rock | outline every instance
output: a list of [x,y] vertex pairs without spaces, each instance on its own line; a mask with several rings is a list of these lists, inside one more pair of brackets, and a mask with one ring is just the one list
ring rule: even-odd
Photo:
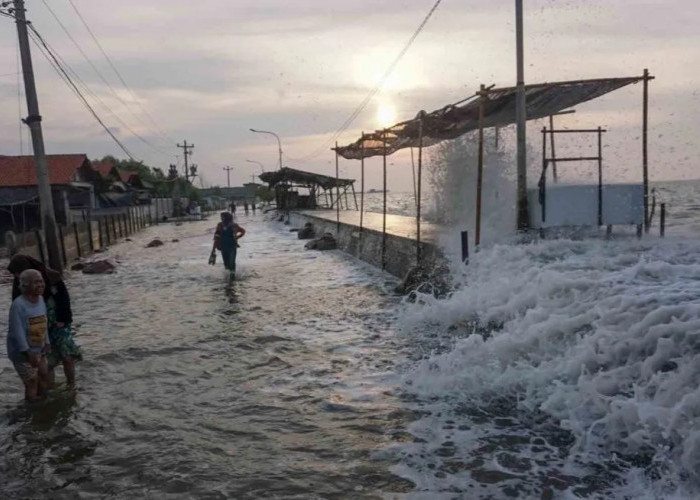
[[176,239],[172,239],[171,242],[175,243],[180,241],[178,240],[180,239],[174,238]]
[[315,231],[312,223],[308,222],[304,225],[304,227],[298,231],[298,239],[310,239],[315,237]]
[[297,232],[301,229],[297,228],[292,228],[288,230],[291,232]]
[[130,238],[126,238],[125,241],[129,242],[134,241]]
[[85,274],[109,274],[113,273],[116,267],[114,263],[108,260],[98,260],[86,264],[82,271]]
[[86,266],[86,264],[82,262],[77,262],[79,263],[76,263],[71,266],[71,270],[75,271],[79,271],[84,269]]
[[150,248],[157,247],[164,245],[164,244],[161,240],[156,238],[156,239],[153,240],[146,245],[146,248]]
[[450,291],[451,285],[451,278],[448,266],[443,263],[428,267],[423,265],[417,266],[409,270],[400,285],[395,288],[395,292],[401,294],[414,296],[418,293],[431,294],[438,298],[445,295]]
[[312,249],[324,251],[325,250],[330,250],[337,249],[337,243],[334,237],[331,233],[326,233],[318,239],[311,240],[305,245],[305,249]]

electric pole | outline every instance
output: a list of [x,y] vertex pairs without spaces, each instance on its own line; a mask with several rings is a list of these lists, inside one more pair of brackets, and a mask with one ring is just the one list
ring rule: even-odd
[[231,188],[230,187],[230,171],[231,171],[234,169],[229,166],[227,166],[223,168],[227,173],[227,187]]
[[36,166],[37,178],[37,186],[40,203],[40,213],[48,257],[48,263],[51,268],[58,270],[63,268],[52,196],[48,167],[45,152],[37,95],[27,29],[27,24],[24,5],[24,0],[14,0],[15,17],[16,21],[28,112],[27,118],[23,120],[30,130]]
[[183,145],[177,144],[177,148],[182,148],[184,151],[185,174],[186,182],[189,182],[189,176],[188,157],[192,154],[191,149],[194,149],[195,145],[191,144],[188,145],[186,139]]

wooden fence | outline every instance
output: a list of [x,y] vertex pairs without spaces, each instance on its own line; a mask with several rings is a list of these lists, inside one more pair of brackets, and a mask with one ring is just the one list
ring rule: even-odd
[[[120,212],[107,215],[101,215],[92,220],[77,222],[67,225],[59,226],[59,239],[64,266],[68,266],[72,262],[119,241],[157,222],[148,207],[136,206],[127,208]],[[43,233],[40,229],[17,235],[18,253],[29,255],[38,259],[45,263],[47,262],[44,252]]]

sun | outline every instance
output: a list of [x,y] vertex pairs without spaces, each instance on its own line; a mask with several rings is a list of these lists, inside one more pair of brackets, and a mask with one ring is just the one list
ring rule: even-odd
[[396,110],[393,104],[389,102],[383,102],[378,105],[376,118],[379,128],[383,128],[388,127],[395,124],[397,119],[397,115]]

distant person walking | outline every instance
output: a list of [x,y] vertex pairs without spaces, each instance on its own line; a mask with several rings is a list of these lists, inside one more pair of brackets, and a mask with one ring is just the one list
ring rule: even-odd
[[256,212],[256,204],[257,203],[253,202],[251,204],[253,214],[257,213]]
[[[216,249],[220,250],[223,262],[225,267],[229,272],[229,280],[235,279],[237,249],[238,247],[237,240],[245,235],[245,229],[240,226],[233,221],[233,215],[228,212],[221,212],[221,219],[216,228],[214,238],[214,244],[212,250],[212,256],[214,256]],[[210,259],[210,263],[214,259]]]
[[247,216],[249,212],[249,210],[248,202],[244,200],[244,211]]
[[235,202],[232,201],[230,204],[230,212],[233,214],[235,214],[236,210],[236,206]]
[[48,322],[46,305],[42,296],[44,292],[44,280],[40,272],[32,269],[21,271],[17,279],[20,295],[14,299],[10,308],[7,339],[7,354],[25,387],[25,400],[32,402],[37,401],[46,391],[48,387],[48,371],[46,355],[51,349],[47,333]]
[[75,385],[75,362],[83,359],[80,348],[73,339],[72,332],[72,311],[69,293],[60,273],[47,267],[42,263],[32,257],[24,255],[16,255],[11,260],[7,269],[16,276],[13,286],[13,299],[20,295],[19,276],[25,270],[31,269],[39,272],[43,278],[45,285],[43,292],[43,298],[46,306],[48,323],[48,335],[51,346],[51,351],[47,357],[50,382],[54,381],[54,368],[62,363],[67,385]]

